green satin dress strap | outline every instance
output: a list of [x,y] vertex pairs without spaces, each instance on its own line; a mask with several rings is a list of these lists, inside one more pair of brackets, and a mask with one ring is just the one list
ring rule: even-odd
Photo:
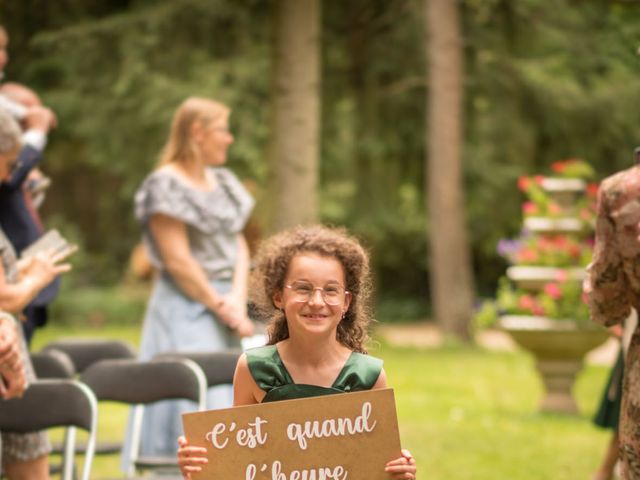
[[275,345],[271,345],[248,350],[246,354],[247,360],[250,372],[259,387],[266,392],[263,402],[312,397],[357,391],[368,390],[374,386],[381,372],[383,361],[377,358],[354,352],[350,355],[343,368],[331,387],[326,387],[295,383],[284,365]]

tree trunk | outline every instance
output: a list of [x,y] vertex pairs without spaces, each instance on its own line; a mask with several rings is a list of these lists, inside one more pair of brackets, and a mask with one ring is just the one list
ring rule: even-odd
[[273,58],[271,139],[269,155],[270,230],[275,231],[297,225],[318,221],[318,173],[320,102],[319,72],[320,68],[320,5],[318,0],[275,0],[273,4],[274,60]]
[[458,14],[458,2],[454,0],[425,0],[426,49],[429,72],[428,118],[426,135],[428,139],[427,174],[427,191],[430,232],[431,258],[431,293],[434,316],[445,332],[456,336],[466,341],[470,339],[470,324],[473,300],[473,283],[470,256],[465,227],[461,174],[462,108],[462,44]]

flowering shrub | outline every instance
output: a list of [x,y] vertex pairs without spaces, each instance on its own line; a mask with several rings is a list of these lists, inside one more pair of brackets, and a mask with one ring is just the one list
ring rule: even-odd
[[[495,302],[484,302],[475,319],[477,327],[488,326],[495,323],[500,315],[523,315],[540,316],[554,319],[587,322],[589,318],[589,311],[583,297],[581,282],[563,269],[585,267],[591,260],[593,245],[591,230],[595,219],[598,185],[594,183],[587,184],[585,194],[580,196],[580,182],[574,192],[568,190],[549,192],[554,188],[558,190],[557,183],[537,175],[518,178],[518,188],[527,196],[522,208],[524,217],[541,217],[552,218],[567,217],[582,220],[583,230],[575,233],[551,233],[522,231],[518,239],[502,239],[497,246],[498,253],[513,265],[549,267],[556,267],[555,277],[540,287],[534,287],[529,284],[528,289],[517,287],[505,275],[500,279]],[[553,178],[589,180],[595,175],[590,165],[578,159],[568,159],[552,164]],[[570,185],[574,182],[563,182]]]
[[586,191],[586,196],[579,199],[573,204],[570,211],[560,205],[553,197],[550,193],[544,190],[543,185],[545,177],[539,176],[528,177],[523,176],[518,179],[518,186],[528,199],[522,205],[522,212],[524,217],[542,217],[557,218],[565,216],[575,216],[584,222],[585,226],[591,226],[595,218],[596,212],[596,202],[598,185],[594,183],[587,184]]
[[595,172],[589,164],[582,160],[574,158],[567,159],[554,162],[551,166],[552,171],[554,172],[554,176],[565,178],[580,178],[586,180],[594,178]]
[[[546,177],[539,175],[533,176],[523,176],[518,179],[518,187],[525,195],[527,199],[522,206],[523,217],[543,217],[556,218],[566,216],[575,216],[580,219],[588,226],[592,224],[595,217],[596,201],[598,185],[594,183],[588,183],[586,189],[586,195],[573,202],[569,210],[561,205],[553,195],[544,189],[544,185]],[[585,181],[593,178],[594,172],[591,166],[582,160],[574,159],[568,159],[552,163],[551,169],[553,173],[551,178],[560,179],[580,179]]]
[[518,240],[504,239],[499,241],[497,249],[499,255],[507,259],[511,264],[532,266],[575,267],[585,266],[591,261],[593,242],[591,238],[581,239],[575,235],[561,234],[552,235],[534,234],[524,231]]
[[499,314],[525,315],[543,316],[554,319],[568,319],[583,322],[589,321],[589,310],[585,302],[581,282],[560,277],[554,281],[546,283],[540,292],[532,292],[514,287],[506,277],[501,277],[497,293],[496,307]]

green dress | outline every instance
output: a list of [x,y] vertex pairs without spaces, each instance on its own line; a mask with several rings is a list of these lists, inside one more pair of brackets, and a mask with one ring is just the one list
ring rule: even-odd
[[619,421],[622,396],[622,392],[624,372],[624,357],[622,347],[620,350],[616,362],[612,369],[598,409],[593,421],[597,425],[603,428],[607,428],[617,432]]
[[259,387],[267,393],[262,401],[267,402],[327,395],[357,391],[370,390],[375,384],[381,372],[383,361],[377,358],[355,352],[351,354],[331,387],[324,387],[313,385],[295,383],[284,365],[275,345],[270,345],[246,351],[246,356],[250,372]]

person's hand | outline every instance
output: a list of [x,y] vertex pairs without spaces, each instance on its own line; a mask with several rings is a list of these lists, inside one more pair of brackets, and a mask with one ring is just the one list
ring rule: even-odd
[[409,451],[405,449],[401,450],[402,456],[387,463],[385,467],[385,471],[389,476],[389,478],[396,479],[402,479],[415,480],[417,470],[415,461]]
[[36,105],[28,108],[25,119],[25,122],[27,129],[33,129],[48,133],[50,129],[57,127],[57,118],[51,109],[38,105]]
[[5,372],[2,368],[2,382],[0,382],[0,396],[5,399],[18,398],[22,396],[28,385],[25,369],[22,367],[16,370],[9,370]]
[[34,255],[21,260],[18,264],[19,277],[21,281],[25,280],[32,281],[35,285],[38,292],[50,283],[57,276],[71,270],[71,265],[66,263],[62,264],[58,263],[68,256],[68,252],[61,252],[57,253],[50,251]]
[[255,331],[255,326],[253,322],[247,316],[240,324],[236,326],[235,330],[238,336],[242,338],[245,337],[249,337],[253,335]]
[[247,302],[245,297],[231,292],[226,294],[222,297],[224,302],[226,303],[228,307],[233,313],[237,318],[245,318],[247,315]]
[[236,333],[239,337],[247,337],[253,335],[255,329],[253,323],[249,318],[247,312],[247,302],[245,297],[232,292],[227,294],[223,297],[224,301],[228,306],[230,311],[236,319],[241,319],[232,326]]
[[0,396],[6,399],[21,396],[25,389],[27,384],[25,371],[21,353],[18,345],[19,339],[17,335],[15,322],[9,317],[0,317],[0,375],[3,381],[0,384]]
[[241,312],[230,302],[225,298],[227,297],[222,297],[219,302],[214,311],[214,314],[225,324],[231,329],[235,329],[243,320],[243,316]]
[[17,325],[9,316],[3,314],[0,318],[0,367],[5,367],[14,370],[22,366],[22,362],[21,355],[18,344]]
[[180,436],[178,439],[178,448],[177,450],[178,464],[184,479],[188,480],[192,479],[191,474],[200,472],[202,469],[202,465],[206,465],[208,463],[208,459],[204,456],[207,452],[206,448],[202,447],[189,446],[188,442],[184,436]]
[[219,304],[214,311],[215,315],[225,324],[230,328],[234,330],[238,336],[243,337],[250,336],[253,334],[254,330],[253,322],[248,318],[246,308],[246,302],[239,302],[236,297],[231,294],[221,297]]

